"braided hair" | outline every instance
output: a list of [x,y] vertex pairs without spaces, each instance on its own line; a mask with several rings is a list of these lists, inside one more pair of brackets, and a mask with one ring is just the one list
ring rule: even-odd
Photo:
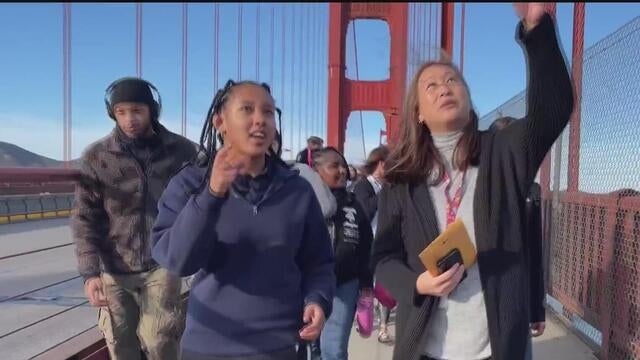
[[[250,85],[259,86],[264,89],[271,95],[269,84],[245,80],[245,81],[236,82],[230,79],[223,88],[217,91],[210,106],[205,119],[201,133],[199,144],[199,150],[196,162],[198,166],[202,167],[207,166],[207,170],[204,179],[207,179],[211,172],[214,159],[218,150],[218,142],[222,147],[224,144],[224,140],[213,124],[212,117],[221,113],[224,106],[228,100],[233,88],[242,85]],[[282,147],[281,144],[281,110],[276,107],[276,111],[278,120],[278,128],[276,131],[274,142],[277,143],[277,147],[270,146],[268,152],[271,157],[284,164],[281,158]]]
[[[335,153],[339,158],[342,162],[344,166],[348,168],[349,165],[346,159],[340,151],[334,147],[328,146],[323,148],[311,151],[312,167],[317,170],[316,167],[324,163],[326,156],[330,153]],[[347,180],[351,180],[350,170],[348,171],[346,176]]]

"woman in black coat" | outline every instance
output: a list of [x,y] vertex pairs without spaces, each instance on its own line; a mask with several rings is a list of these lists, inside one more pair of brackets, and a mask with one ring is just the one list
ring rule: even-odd
[[[517,36],[527,55],[528,75],[527,115],[502,131],[478,131],[478,117],[472,109],[468,87],[457,68],[448,61],[429,62],[421,66],[412,81],[406,97],[399,141],[386,164],[386,184],[380,194],[378,226],[373,247],[372,262],[376,278],[398,300],[395,360],[439,359],[482,359],[509,360],[530,358],[529,315],[529,278],[523,233],[526,220],[525,201],[542,160],[568,122],[573,106],[573,93],[566,65],[559,47],[553,20],[539,3],[521,3],[514,6],[522,20],[517,29]],[[467,269],[457,265],[435,278],[426,271],[417,255],[455,219],[462,220],[477,250],[477,262]]]

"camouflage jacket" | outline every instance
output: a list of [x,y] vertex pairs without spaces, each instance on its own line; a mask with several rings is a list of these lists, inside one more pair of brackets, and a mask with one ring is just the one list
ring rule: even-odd
[[98,275],[102,272],[117,274],[135,273],[149,270],[157,266],[151,255],[150,232],[158,212],[157,205],[159,199],[171,178],[183,165],[194,157],[197,149],[196,145],[187,139],[171,132],[160,125],[158,129],[159,144],[153,147],[151,154],[144,168],[140,165],[127,145],[119,139],[116,128],[107,136],[91,145],[86,149],[81,161],[81,177],[76,189],[74,206],[71,219],[71,226],[76,247],[79,273],[86,279]]

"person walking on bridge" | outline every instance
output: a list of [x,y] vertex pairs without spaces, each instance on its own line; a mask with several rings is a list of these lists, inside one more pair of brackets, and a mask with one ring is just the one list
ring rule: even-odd
[[333,300],[333,313],[328,319],[320,339],[320,352],[323,360],[347,360],[349,339],[359,297],[373,297],[372,273],[369,267],[371,247],[373,235],[368,217],[354,194],[346,190],[346,185],[349,178],[348,165],[342,154],[332,146],[311,152],[313,167],[318,173],[326,185],[332,190],[337,202],[337,211],[327,222],[332,245],[336,258],[335,272],[337,281],[336,295]]
[[189,299],[185,332],[181,341],[182,360],[297,360],[300,340],[313,341],[319,336],[325,320],[331,313],[335,289],[334,260],[328,233],[320,206],[311,185],[280,159],[280,151],[272,148],[277,133],[276,116],[279,112],[267,85],[249,81],[235,82],[230,80],[215,96],[205,120],[200,140],[201,154],[195,162],[186,166],[171,180],[159,203],[159,215],[152,231],[154,259],[178,276],[195,275]]
[[[460,72],[450,61],[443,60],[427,62],[418,69],[409,86],[403,110],[399,140],[386,164],[386,184],[380,194],[377,230],[373,247],[372,263],[376,277],[398,302],[394,360],[445,359],[471,359],[518,360],[531,358],[528,263],[524,233],[527,216],[525,202],[539,167],[550,148],[566,126],[573,108],[572,84],[558,42],[554,22],[542,3],[516,3],[514,7],[521,20],[517,28],[517,38],[524,47],[528,68],[527,111],[525,116],[501,131],[478,131],[478,118],[472,106],[469,89]],[[418,255],[452,223],[463,224],[470,240],[477,252],[476,261],[467,268],[454,259],[438,269],[427,269],[441,274],[436,276],[426,270]]]
[[[177,359],[179,340],[184,321],[180,297],[181,279],[158,266],[151,256],[151,229],[158,211],[157,203],[171,176],[196,154],[196,145],[183,137],[169,131],[159,123],[161,100],[153,84],[138,78],[124,78],[114,82],[106,89],[105,101],[108,114],[116,123],[112,133],[86,148],[81,160],[81,178],[76,188],[75,201],[71,219],[71,226],[75,242],[79,273],[85,280],[84,289],[91,305],[100,307],[98,324],[104,335],[112,360],[135,360],[141,358],[141,348],[149,360]],[[158,101],[154,99],[152,91],[156,92]]]
[[296,162],[306,164],[310,167],[312,166],[311,161],[311,153],[314,151],[319,149],[323,147],[324,142],[322,138],[316,136],[312,136],[307,139],[307,147],[299,152],[296,157]]

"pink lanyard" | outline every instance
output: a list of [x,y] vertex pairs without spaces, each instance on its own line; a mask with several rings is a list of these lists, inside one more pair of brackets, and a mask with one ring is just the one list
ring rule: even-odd
[[466,173],[466,169],[463,173],[461,181],[459,186],[455,192],[454,196],[451,199],[450,192],[452,182],[447,173],[445,171],[444,180],[446,184],[444,192],[447,203],[446,209],[447,221],[447,226],[448,226],[455,221],[458,210],[460,206],[463,194],[463,189]]

